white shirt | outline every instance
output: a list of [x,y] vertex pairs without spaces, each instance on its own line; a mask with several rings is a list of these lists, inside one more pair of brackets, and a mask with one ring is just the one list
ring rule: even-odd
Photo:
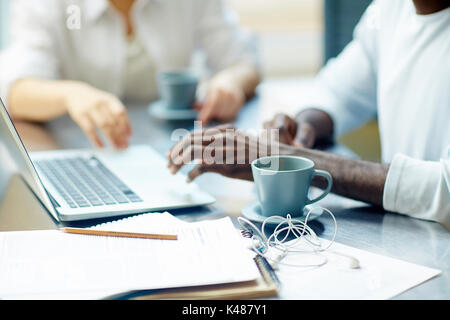
[[378,117],[383,162],[391,164],[384,190],[383,206],[387,210],[406,214],[419,218],[438,221],[450,230],[450,34],[450,8],[428,15],[417,15],[412,0],[377,0],[369,7],[355,30],[353,40],[336,59],[331,60],[317,76],[315,100],[307,102],[322,109],[331,115],[334,121],[336,135],[342,134],[358,127],[371,118]]
[[[125,96],[126,83],[127,39],[124,23],[118,12],[112,8],[107,0],[15,0],[12,4],[11,27],[12,45],[2,58],[0,85],[2,99],[6,100],[11,85],[20,78],[31,77],[50,79],[66,79],[84,81],[98,88],[112,93],[122,98],[135,98]],[[131,12],[136,34],[153,62],[154,72],[177,69],[186,69],[190,67],[193,54],[197,49],[204,53],[209,72],[214,73],[236,63],[245,62],[256,64],[256,52],[255,43],[249,34],[238,28],[235,20],[225,8],[220,0],[137,0]],[[140,96],[150,89],[147,83],[135,81],[135,90]],[[77,12],[81,19],[77,25]]]

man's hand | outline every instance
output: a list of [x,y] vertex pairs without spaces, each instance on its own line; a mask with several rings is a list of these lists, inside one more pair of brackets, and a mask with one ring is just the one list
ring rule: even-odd
[[72,118],[80,127],[96,147],[103,147],[104,143],[99,136],[97,129],[105,136],[114,147],[119,148],[124,148],[128,147],[128,140],[131,135],[131,126],[125,108],[118,98],[111,94],[81,83],[71,84],[67,88],[64,101],[67,111]]
[[194,108],[199,110],[198,120],[206,124],[212,120],[216,120],[220,122],[230,122],[234,120],[242,106],[245,104],[245,94],[242,88],[226,81],[213,81],[208,88],[206,97],[203,102],[197,102]]
[[313,147],[316,141],[316,133],[314,127],[309,123],[305,121],[302,122],[298,122],[287,115],[279,113],[280,114],[275,115],[273,119],[264,123],[264,129],[274,129],[279,130],[279,141],[282,143],[299,147],[304,147],[309,148]]
[[294,154],[296,148],[255,136],[236,129],[229,125],[223,125],[217,127],[194,131],[184,137],[167,153],[168,161],[168,167],[174,175],[182,166],[194,160],[200,163],[189,173],[189,179],[192,180],[203,173],[208,172],[213,172],[221,174],[227,177],[253,181],[251,166],[251,162],[259,157],[276,154]]

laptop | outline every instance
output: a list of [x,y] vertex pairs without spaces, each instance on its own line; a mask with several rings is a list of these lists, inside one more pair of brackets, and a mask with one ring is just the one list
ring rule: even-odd
[[195,183],[187,183],[185,175],[179,173],[172,176],[166,166],[166,160],[148,145],[136,145],[122,151],[105,149],[97,150],[62,150],[27,153],[3,103],[0,98],[0,176],[10,176],[18,172],[36,196],[54,218],[60,221],[73,221],[172,209],[207,205],[216,202],[213,197],[200,189]]

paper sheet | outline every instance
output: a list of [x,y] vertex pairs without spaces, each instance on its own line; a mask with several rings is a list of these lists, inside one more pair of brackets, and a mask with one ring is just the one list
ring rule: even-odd
[[176,223],[175,218],[167,214],[156,214],[151,218],[143,218],[127,219],[118,224],[108,224],[97,227],[112,230],[123,230],[139,232],[153,232],[178,234],[178,240],[158,240],[105,237],[68,234],[56,230],[42,231],[6,232],[0,233],[0,298],[49,298],[53,299],[96,298],[131,290],[162,288],[242,281],[256,279],[259,274],[250,254],[241,241],[230,219],[226,218],[218,220],[192,223]]
[[[326,264],[320,267],[296,267],[280,264],[277,273],[282,284],[280,299],[322,299],[329,300],[334,299],[353,300],[376,299],[389,299],[409,289],[422,283],[439,274],[439,270],[426,267],[385,256],[372,253],[347,246],[335,242],[329,250],[322,254],[329,260]],[[323,257],[310,254],[302,254],[294,253],[288,255],[285,262],[291,264],[304,264],[314,261],[319,261]],[[360,265],[360,269],[353,269],[349,267],[350,260],[346,255],[358,259]],[[323,246],[327,246],[330,241],[321,239]]]

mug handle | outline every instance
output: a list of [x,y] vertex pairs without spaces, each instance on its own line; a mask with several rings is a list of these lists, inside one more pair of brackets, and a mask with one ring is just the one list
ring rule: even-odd
[[328,185],[327,183],[327,188],[324,190],[322,194],[317,197],[313,199],[307,199],[307,204],[311,204],[316,202],[322,199],[331,191],[332,185],[332,178],[331,174],[326,171],[322,170],[317,170],[315,169],[313,174],[313,178],[315,176],[321,176],[325,178],[326,178]]

